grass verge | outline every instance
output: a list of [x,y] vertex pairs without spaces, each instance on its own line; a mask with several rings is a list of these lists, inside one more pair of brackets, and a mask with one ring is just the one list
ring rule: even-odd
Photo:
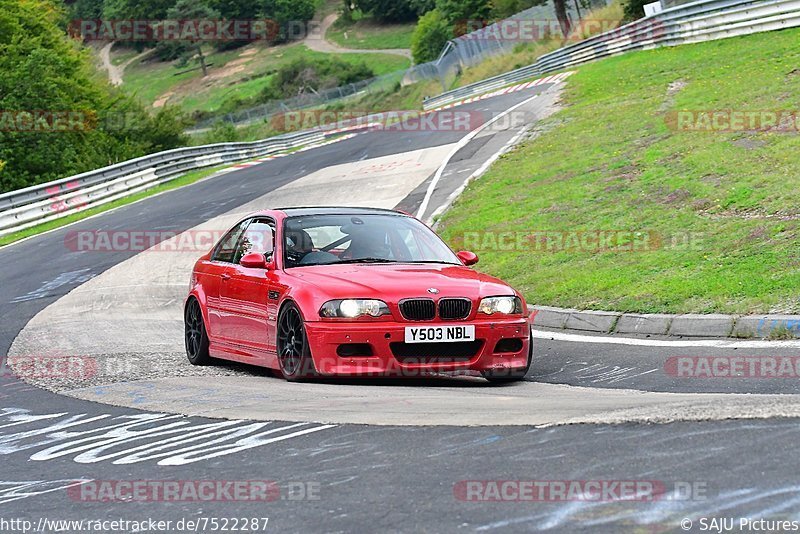
[[326,34],[326,38],[342,47],[352,49],[408,49],[411,45],[411,37],[416,27],[416,23],[400,24],[378,24],[367,18],[348,24],[339,18]]
[[[633,53],[584,66],[568,80],[564,96],[565,108],[546,121],[545,132],[501,158],[484,177],[472,184],[441,220],[443,234],[455,247],[470,246],[482,255],[481,267],[520,288],[532,303],[581,308],[641,312],[800,313],[800,191],[798,184],[800,139],[797,131],[680,131],[670,117],[679,110],[777,111],[794,109],[800,97],[800,51],[797,47],[800,31],[796,29]],[[583,231],[633,231],[653,237],[648,250],[619,252],[555,240]],[[523,239],[505,249],[493,239],[505,231]],[[527,240],[544,232],[551,242],[551,251],[539,240]]]
[[[136,61],[125,69],[123,90],[135,96],[145,105],[176,105],[189,114],[194,111],[216,112],[230,99],[234,98],[244,101],[259,94],[279,67],[301,57],[312,59],[325,59],[330,55],[313,51],[301,43],[270,47],[254,45],[240,49],[216,52],[209,47],[207,60],[212,66],[206,79],[197,71],[177,74],[195,66],[191,65],[179,70],[170,62],[157,62],[152,60]],[[344,61],[355,63],[366,63],[376,75],[388,74],[408,67],[411,63],[407,58],[388,54],[352,53],[338,56]]]

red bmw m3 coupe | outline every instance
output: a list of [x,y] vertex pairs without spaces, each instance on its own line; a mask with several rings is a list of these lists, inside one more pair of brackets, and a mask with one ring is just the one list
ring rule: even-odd
[[502,281],[469,268],[478,261],[475,254],[465,251],[454,253],[430,228],[410,215],[388,210],[364,208],[314,208],[275,209],[255,213],[238,222],[211,250],[196,262],[191,277],[191,286],[184,310],[186,351],[191,364],[204,365],[218,358],[278,369],[287,380],[296,381],[318,376],[408,375],[452,371],[476,371],[492,382],[521,381],[531,364],[532,347],[524,297]]

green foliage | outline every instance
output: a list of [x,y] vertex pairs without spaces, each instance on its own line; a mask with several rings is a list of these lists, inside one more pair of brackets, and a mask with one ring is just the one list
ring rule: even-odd
[[360,0],[357,5],[364,13],[368,13],[376,20],[382,22],[404,22],[417,19],[417,13],[409,0]]
[[435,8],[436,4],[435,0],[410,0],[409,3],[417,15],[421,16]]
[[419,22],[412,36],[411,48],[414,61],[418,64],[435,60],[447,42],[452,36],[452,32],[447,21],[437,8],[428,12],[420,18]]
[[231,122],[219,121],[214,124],[210,130],[202,135],[198,144],[211,144],[227,142],[234,142],[239,141],[239,133],[236,127]]
[[315,11],[315,4],[314,0],[263,0],[262,9],[261,13],[263,17],[277,22],[281,31],[278,41],[284,41],[292,37],[291,33],[296,33],[298,29],[289,24],[291,22],[305,23],[313,18]]
[[534,6],[547,4],[547,0],[493,0],[492,16],[496,19],[500,19],[507,18],[515,14]]
[[[202,2],[195,0],[178,0],[177,4],[168,10],[167,15],[167,20],[213,20],[222,18],[220,13]],[[186,64],[191,56],[197,54],[197,47],[198,43],[190,41],[162,40],[156,44],[156,55],[163,60],[167,60],[180,59],[182,64]]]
[[463,26],[469,21],[486,21],[492,16],[492,4],[491,0],[436,0],[436,9],[440,11],[445,20],[452,25]]
[[103,17],[104,5],[104,0],[77,0],[68,5],[69,9],[69,18],[72,20],[78,19],[89,20],[101,19]]
[[175,0],[105,0],[103,6],[103,18],[111,20],[133,19],[140,20],[147,20],[162,19],[166,17],[169,9],[175,4]]
[[644,5],[651,2],[649,0],[628,0],[624,6],[624,21],[633,21],[638,19],[644,17]]
[[[90,71],[88,54],[66,37],[59,25],[66,15],[50,0],[0,0],[0,108],[4,115],[4,126],[0,130],[0,159],[6,164],[0,177],[0,192],[16,189],[91,170],[153,151],[180,146],[184,141],[182,133],[185,124],[173,110],[165,110],[152,118],[134,101],[95,81]],[[69,116],[65,130],[45,127],[37,130],[22,127],[12,119],[26,112],[47,112]]]
[[260,3],[252,0],[209,0],[209,6],[223,15],[226,19],[233,20],[252,20],[258,18],[261,8]]
[[305,58],[300,58],[280,67],[260,95],[260,101],[288,98],[309,92],[314,92],[364,80],[374,76],[374,72],[363,62],[355,63],[346,62],[337,58],[330,58],[313,60]]

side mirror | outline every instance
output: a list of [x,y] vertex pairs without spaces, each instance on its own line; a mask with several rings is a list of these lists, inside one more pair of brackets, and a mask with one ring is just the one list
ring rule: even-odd
[[478,257],[475,253],[468,251],[459,251],[456,255],[461,261],[465,266],[470,266],[476,264],[478,261]]
[[264,269],[268,268],[268,265],[264,255],[260,253],[254,253],[249,253],[243,256],[240,261],[240,265],[246,268],[251,268]]

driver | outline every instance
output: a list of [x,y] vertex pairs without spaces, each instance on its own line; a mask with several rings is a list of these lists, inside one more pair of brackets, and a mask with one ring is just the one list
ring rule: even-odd
[[385,229],[379,227],[375,228],[366,226],[350,228],[351,244],[347,252],[347,256],[353,259],[368,258],[391,259],[391,249],[387,242],[387,235]]

